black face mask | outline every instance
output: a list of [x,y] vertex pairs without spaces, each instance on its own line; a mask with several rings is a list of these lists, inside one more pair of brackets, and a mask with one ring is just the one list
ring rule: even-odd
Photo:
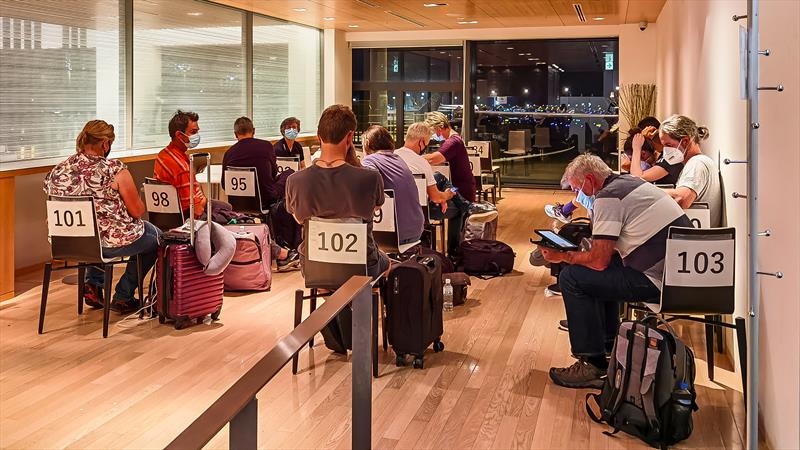
[[111,149],[111,148],[110,144],[109,146],[104,152],[104,157],[107,158],[110,153]]

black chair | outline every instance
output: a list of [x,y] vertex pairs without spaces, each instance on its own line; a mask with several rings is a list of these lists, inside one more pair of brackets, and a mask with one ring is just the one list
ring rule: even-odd
[[260,217],[264,223],[268,223],[268,218],[269,210],[262,209],[261,193],[259,188],[257,171],[255,167],[236,167],[228,166],[223,174],[224,186],[225,193],[234,211],[246,214],[254,215]]
[[419,203],[422,209],[424,218],[426,232],[429,233],[430,237],[431,248],[436,251],[437,247],[436,242],[437,240],[437,229],[441,230],[441,241],[442,253],[446,252],[446,238],[444,224],[444,220],[435,220],[430,218],[430,201],[427,192],[427,184],[424,174],[413,174],[417,188],[419,199]]
[[143,185],[144,197],[146,207],[148,214],[148,221],[164,232],[182,226],[185,220],[179,199],[177,191],[174,186],[168,183],[162,182],[153,178],[145,178]]
[[[497,197],[502,199],[502,192],[500,166],[493,165],[492,141],[469,141],[468,146],[477,150],[477,154],[481,157],[481,168],[482,176],[492,176],[492,182],[497,192]],[[493,196],[495,195],[493,191]]]
[[[304,261],[303,273],[305,288],[310,290],[308,295],[301,289],[295,290],[294,328],[302,322],[303,301],[310,300],[310,314],[315,311],[318,299],[323,299],[330,295],[350,278],[357,275],[363,276],[368,275],[367,264],[367,224],[358,218],[346,219],[330,219],[312,218],[303,223],[304,239],[307,246],[307,254]],[[379,288],[373,288],[372,330],[373,342],[373,376],[378,378],[378,348],[377,344],[378,322],[378,305],[380,301]],[[297,374],[299,362],[299,354],[294,354],[292,362],[292,373]],[[388,348],[388,341],[384,330],[384,349]],[[314,342],[313,337],[309,342],[309,348],[313,348]]]
[[491,160],[483,157],[476,153],[468,155],[470,167],[476,183],[476,195],[485,201],[489,201],[489,195],[491,192],[492,204],[496,204],[497,200],[496,195],[496,187],[494,183],[488,187],[484,186],[483,181],[483,177],[487,174],[486,169],[491,170]]
[[[734,295],[735,227],[702,229],[678,227],[669,227],[663,275],[663,285],[660,298],[651,300],[643,305],[630,305],[631,309],[643,311],[649,314],[662,314],[668,316],[667,321],[686,320],[705,323],[707,360],[709,379],[714,381],[714,327],[722,327],[735,329],[743,387],[746,388],[747,362],[747,353],[745,319],[741,317],[736,317],[733,324],[722,321],[722,315],[734,314],[735,304]],[[704,317],[693,317],[699,315]]]
[[400,238],[398,233],[397,214],[395,199],[395,191],[392,189],[383,190],[385,195],[384,203],[379,210],[374,212],[373,221],[373,236],[377,246],[383,251],[389,255],[406,253],[407,251],[420,244],[419,240],[405,244],[400,244]]
[[[107,338],[109,320],[111,293],[113,278],[113,265],[127,263],[127,259],[117,258],[111,259],[103,257],[100,235],[97,223],[93,196],[48,196],[47,205],[47,220],[53,260],[65,261],[62,267],[53,267],[53,261],[47,262],[44,267],[43,282],[38,329],[38,333],[42,335],[51,274],[55,270],[78,269],[78,314],[83,314],[83,300],[85,289],[84,275],[87,267],[95,267],[104,271],[103,337]],[[136,255],[139,297],[144,299],[143,279],[141,259]],[[69,261],[76,261],[77,264],[69,265]]]

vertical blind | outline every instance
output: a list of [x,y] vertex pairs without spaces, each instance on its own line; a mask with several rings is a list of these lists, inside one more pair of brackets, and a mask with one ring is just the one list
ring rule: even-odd
[[[0,163],[67,156],[75,151],[75,139],[87,120],[103,119],[115,126],[114,150],[124,149],[128,133],[132,136],[133,149],[158,148],[168,144],[168,121],[178,108],[199,113],[203,147],[233,141],[234,119],[247,114],[247,76],[253,79],[253,118],[260,137],[276,136],[282,119],[291,115],[301,119],[304,129],[313,132],[321,107],[321,31],[261,16],[253,15],[253,73],[249,75],[245,58],[245,11],[196,0],[133,0],[133,86],[126,86],[125,0],[0,0]],[[126,129],[126,111],[133,109],[132,129]],[[126,104],[128,89],[133,89],[132,104]]]

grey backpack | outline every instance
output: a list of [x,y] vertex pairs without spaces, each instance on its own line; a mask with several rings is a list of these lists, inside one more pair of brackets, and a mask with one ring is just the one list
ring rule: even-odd
[[498,224],[498,217],[488,222],[482,221],[470,220],[470,215],[489,212],[493,211],[497,211],[495,205],[487,202],[473,202],[469,208],[469,214],[466,219],[462,233],[462,241],[467,240],[475,239],[492,240],[496,240]]
[[[591,419],[598,423],[605,422],[614,428],[613,433],[603,432],[609,436],[621,431],[636,436],[655,448],[665,448],[689,437],[692,431],[692,413],[698,409],[694,387],[695,369],[693,352],[681,342],[669,325],[661,319],[652,316],[639,321],[624,321],[620,325],[608,369],[606,381],[600,394],[587,394],[586,399],[586,409]],[[590,406],[590,400],[596,402],[600,409],[599,417]],[[660,322],[666,329],[658,328]]]

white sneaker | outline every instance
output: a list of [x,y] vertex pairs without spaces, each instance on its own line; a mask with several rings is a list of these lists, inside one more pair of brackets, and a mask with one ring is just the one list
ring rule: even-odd
[[570,222],[568,217],[564,216],[561,209],[562,205],[557,203],[556,205],[545,205],[544,209],[546,214],[550,217],[558,220],[565,224]]
[[498,211],[487,211],[489,212],[478,213],[469,215],[470,222],[485,223],[491,222],[496,219],[497,219],[498,215]]

